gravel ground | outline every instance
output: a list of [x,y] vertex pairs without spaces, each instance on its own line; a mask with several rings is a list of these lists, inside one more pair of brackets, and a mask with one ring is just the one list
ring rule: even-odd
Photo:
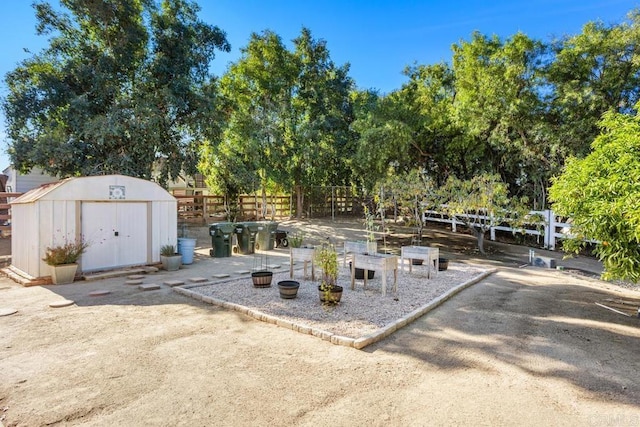
[[344,289],[341,301],[337,306],[324,306],[319,302],[318,281],[303,280],[301,271],[294,272],[294,280],[301,282],[297,298],[288,300],[280,298],[276,283],[281,280],[289,280],[289,271],[274,273],[272,286],[268,288],[255,288],[249,278],[190,288],[193,292],[227,302],[235,303],[266,314],[350,338],[359,338],[374,332],[383,327],[424,306],[459,285],[481,274],[487,270],[458,263],[450,263],[448,270],[440,272],[432,278],[428,280],[426,266],[413,266],[413,273],[398,271],[397,292],[393,292],[393,274],[387,274],[387,294],[382,296],[382,275],[377,271],[373,280],[368,280],[366,290],[362,280],[356,280],[356,290],[350,290],[350,271],[348,267],[341,267],[338,282]]

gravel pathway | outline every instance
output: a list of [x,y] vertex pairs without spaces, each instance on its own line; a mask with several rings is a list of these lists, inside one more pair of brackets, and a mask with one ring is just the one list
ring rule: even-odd
[[357,338],[367,335],[426,305],[457,286],[478,276],[488,270],[459,263],[450,263],[448,270],[440,272],[431,279],[427,279],[427,270],[425,266],[414,266],[412,273],[398,271],[398,288],[396,294],[392,289],[393,275],[389,274],[387,280],[387,295],[382,297],[380,272],[376,272],[374,279],[368,281],[366,291],[361,280],[356,280],[356,290],[350,290],[350,271],[345,266],[341,268],[338,282],[344,289],[340,304],[332,307],[323,306],[319,300],[318,281],[302,280],[302,270],[295,270],[294,280],[301,282],[297,298],[288,300],[280,299],[277,285],[277,281],[289,279],[289,272],[274,272],[272,286],[268,288],[254,288],[250,277],[203,286],[189,287],[190,291],[219,300],[244,306],[262,313],[346,337]]

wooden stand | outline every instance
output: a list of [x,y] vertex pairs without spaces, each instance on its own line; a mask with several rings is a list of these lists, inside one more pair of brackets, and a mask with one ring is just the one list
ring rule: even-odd
[[406,257],[409,261],[409,272],[412,272],[412,266],[411,259],[420,259],[426,262],[428,267],[427,276],[430,280],[432,274],[437,275],[439,264],[439,248],[416,246],[403,246],[401,249],[401,268],[404,272],[404,261]]
[[366,290],[368,270],[379,271],[382,276],[382,296],[386,295],[387,277],[387,271],[393,271],[394,275],[394,281],[393,286],[394,292],[397,292],[397,273],[398,257],[394,255],[379,254],[373,255],[367,255],[355,253],[353,255],[351,273],[351,290],[355,289],[355,269],[360,268],[364,269],[364,286]]
[[304,263],[303,270],[304,278],[307,279],[307,265],[310,261],[311,265],[311,279],[315,280],[314,260],[315,252],[315,248],[295,248],[291,247],[290,250],[290,278],[293,278],[293,267],[294,261],[301,261]]
[[377,251],[377,241],[345,241],[344,245],[343,266],[346,266],[347,254],[348,253],[356,254],[354,253],[363,254],[365,253],[370,254],[375,254]]

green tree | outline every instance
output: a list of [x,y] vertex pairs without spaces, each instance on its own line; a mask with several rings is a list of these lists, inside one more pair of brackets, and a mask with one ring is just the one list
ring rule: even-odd
[[434,182],[423,169],[414,169],[407,173],[390,176],[381,184],[384,190],[385,198],[384,202],[387,208],[392,207],[397,208],[402,216],[410,218],[416,227],[416,235],[414,239],[414,243],[421,244],[424,227],[424,214],[426,210],[434,208],[436,203],[436,188]]
[[548,122],[553,125],[555,132],[564,143],[561,147],[563,158],[572,155],[583,157],[589,153],[592,142],[600,132],[598,124],[605,112],[611,110],[630,115],[635,105],[640,99],[640,12],[636,10],[630,13],[627,21],[618,24],[606,25],[601,22],[590,22],[585,25],[580,34],[565,37],[554,42],[551,49],[552,59],[547,68],[548,81],[550,85],[549,100],[550,111]]
[[499,175],[493,174],[482,174],[467,180],[461,180],[451,175],[445,184],[438,189],[442,210],[455,220],[461,222],[469,229],[477,240],[477,247],[481,254],[485,255],[484,240],[486,233],[493,226],[505,223],[517,225],[523,221],[527,210],[525,206],[526,199],[509,198],[507,184],[501,181]]
[[551,175],[547,173],[561,162],[554,154],[552,133],[545,124],[545,105],[540,95],[543,90],[542,69],[541,60],[545,47],[539,42],[519,33],[503,41],[496,36],[489,37],[474,32],[471,41],[453,45],[453,68],[455,76],[455,115],[467,138],[464,145],[472,150],[465,163],[465,174],[461,178],[469,178],[478,173],[498,173],[504,181],[511,183],[511,191],[515,194],[522,193],[530,195],[539,206],[544,206],[546,195],[543,191]]
[[[604,265],[605,271],[603,277],[607,279],[617,278],[636,282],[640,282],[640,117],[636,114],[632,116],[620,113],[607,112],[600,124],[602,132],[592,144],[592,152],[583,159],[573,158],[569,159],[563,173],[554,180],[549,192],[554,210],[561,215],[568,216],[572,224],[571,231],[574,238],[563,243],[563,248],[569,252],[577,252],[586,244],[583,239],[594,239],[598,242],[595,246],[595,252]],[[636,105],[636,111],[640,105]]]
[[[210,158],[202,161],[214,164],[227,152],[233,152],[242,159],[245,170],[256,173],[264,198],[268,187],[293,188],[297,192],[298,216],[302,213],[302,187],[306,185],[333,185],[348,181],[344,158],[352,134],[349,128],[352,115],[350,93],[352,82],[348,75],[348,66],[337,67],[331,60],[325,41],[314,39],[308,29],[303,28],[299,37],[293,40],[294,51],[287,50],[279,36],[269,31],[252,35],[249,44],[242,51],[242,56],[221,79],[221,90],[228,106],[227,124],[219,140],[211,140]],[[207,167],[203,165],[202,170],[207,174]]]
[[62,10],[54,10],[49,3],[36,3],[39,35],[51,35],[49,47],[23,62],[5,77],[10,92],[2,103],[8,123],[9,153],[13,165],[24,172],[37,165],[50,174],[62,176],[119,173],[150,179],[155,175],[153,168],[157,166],[161,183],[181,172],[194,173],[198,154],[198,143],[206,129],[203,125],[214,100],[213,83],[208,68],[216,49],[229,50],[224,31],[198,20],[198,5],[184,0],[164,0],[158,5],[154,2],[142,0],[106,0],[98,2],[62,0]]

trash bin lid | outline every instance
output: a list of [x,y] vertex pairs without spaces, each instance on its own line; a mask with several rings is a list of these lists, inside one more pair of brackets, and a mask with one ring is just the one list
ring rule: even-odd
[[210,224],[210,230],[219,230],[223,232],[224,233],[229,233],[233,231],[236,225],[236,224],[229,222],[219,222],[221,223],[216,223]]
[[261,223],[257,222],[243,222],[244,226],[249,229],[250,232],[257,232],[263,228],[264,227]]

